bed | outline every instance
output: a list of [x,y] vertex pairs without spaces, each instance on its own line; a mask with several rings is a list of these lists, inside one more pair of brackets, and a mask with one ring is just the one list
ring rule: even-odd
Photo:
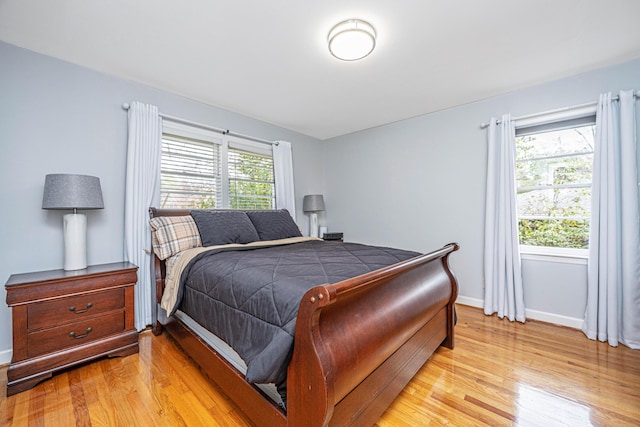
[[[166,253],[154,256],[155,296],[153,333],[157,335],[165,330],[199,366],[203,372],[225,392],[256,426],[276,426],[373,425],[439,346],[454,348],[455,301],[457,296],[457,283],[449,265],[449,255],[459,248],[454,242],[427,254],[312,239],[287,235],[293,222],[279,221],[284,217],[282,211],[245,212],[251,216],[258,237],[239,236],[236,224],[211,222],[210,218],[227,217],[224,210],[192,210],[150,208],[150,220],[170,225],[171,235],[175,238],[175,223],[188,223],[193,235],[192,219],[197,218],[197,235],[183,238]],[[268,289],[265,295],[286,294],[289,307],[294,297],[295,308],[278,308],[278,317],[286,327],[267,340],[266,347],[291,335],[292,347],[285,355],[284,378],[273,376],[280,394],[286,398],[286,408],[271,397],[265,389],[249,381],[253,364],[264,365],[250,360],[248,370],[244,371],[188,321],[174,311],[189,306],[189,295],[217,294],[227,285],[211,285],[203,278],[203,270],[224,271],[226,265],[236,266],[241,262],[269,269],[270,283],[255,289]],[[295,275],[301,269],[292,260],[298,257],[305,263],[312,258],[322,259],[323,265],[304,269],[319,268],[323,273],[312,280],[306,275]],[[231,281],[254,280],[254,273],[244,268],[235,268]],[[253,306],[257,304],[225,301],[224,296],[214,312],[231,304]],[[163,245],[157,241],[161,230],[153,226],[154,250]],[[281,273],[284,264],[292,264],[293,274]],[[364,266],[349,265],[343,261],[351,257]],[[240,257],[261,255],[260,261],[246,260]],[[328,272],[330,263],[337,264],[337,273]],[[345,277],[361,268],[367,270],[361,274]],[[208,311],[198,306],[190,315]],[[205,262],[220,262],[214,267],[205,267]],[[281,282],[288,286],[287,291],[278,291]],[[261,323],[274,323],[268,317]]]

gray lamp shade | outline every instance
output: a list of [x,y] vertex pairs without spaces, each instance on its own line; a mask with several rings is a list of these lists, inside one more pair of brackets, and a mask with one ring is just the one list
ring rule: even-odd
[[303,199],[303,212],[316,212],[325,210],[325,206],[324,202],[323,195],[306,195]]
[[100,209],[104,208],[100,182],[98,177],[84,175],[64,174],[48,174],[45,178],[45,182],[42,207],[44,209]]

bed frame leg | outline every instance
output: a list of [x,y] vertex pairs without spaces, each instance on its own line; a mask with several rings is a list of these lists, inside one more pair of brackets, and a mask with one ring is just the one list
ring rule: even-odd
[[455,304],[449,304],[447,307],[447,336],[444,340],[441,345],[445,347],[454,350],[454,328],[457,320],[456,317]]
[[160,335],[163,331],[163,327],[161,323],[160,322],[156,320],[156,321],[152,326],[152,333],[156,336]]

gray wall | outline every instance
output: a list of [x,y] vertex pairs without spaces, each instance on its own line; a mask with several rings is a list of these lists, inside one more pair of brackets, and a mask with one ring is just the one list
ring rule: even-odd
[[[640,88],[640,61],[635,61],[553,82],[333,139],[325,142],[327,223],[330,230],[343,231],[347,240],[427,251],[452,241],[460,243],[462,249],[451,257],[459,282],[461,296],[480,302],[483,298],[483,254],[486,163],[486,131],[480,128],[480,123],[508,112],[518,116],[595,101],[601,92]],[[531,310],[573,318],[582,318],[586,301],[586,264],[561,263],[523,259],[525,305]]]
[[0,42],[0,165],[1,235],[0,261],[0,364],[9,361],[12,340],[10,311],[6,305],[5,283],[10,274],[62,268],[63,260],[62,211],[41,210],[44,176],[49,173],[74,173],[94,175],[101,178],[105,209],[88,212],[88,262],[92,265],[123,260],[123,223],[127,114],[121,107],[122,103],[136,100],[157,105],[160,112],[272,140],[279,139],[292,141],[298,224],[303,230],[307,230],[307,216],[301,212],[303,194],[324,192],[323,163],[316,160],[322,156],[322,146],[316,139],[159,90],[106,75]]
[[[139,84],[112,77],[0,42],[0,197],[2,201],[0,265],[0,286],[14,273],[62,268],[62,212],[41,210],[44,177],[47,173],[68,172],[100,176],[106,209],[88,212],[88,263],[118,262],[123,256],[123,215],[127,117],[120,104],[136,100],[158,105],[161,112],[267,139],[284,139],[293,142],[298,224],[306,231],[309,223],[301,210],[304,194],[324,193],[327,211],[320,216],[320,222],[335,231],[344,231],[346,240],[426,251],[456,240],[463,248],[451,258],[459,280],[461,296],[480,301],[483,297],[483,274],[482,263],[486,151],[486,134],[478,124],[508,111],[516,116],[594,101],[600,92],[640,88],[640,60],[628,63],[337,138],[322,142],[284,129]],[[586,267],[581,264],[527,260],[523,261],[525,299],[528,309],[575,318],[582,317],[585,300]],[[11,320],[3,285],[0,289],[0,363],[8,362],[11,346]]]

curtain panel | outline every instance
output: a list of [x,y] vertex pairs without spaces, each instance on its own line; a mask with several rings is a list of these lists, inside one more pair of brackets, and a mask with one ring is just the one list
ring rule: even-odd
[[484,313],[488,315],[495,313],[501,318],[506,317],[512,321],[516,320],[524,323],[526,319],[523,292],[517,221],[515,166],[515,128],[510,115],[502,115],[500,126],[495,118],[491,119],[488,130],[488,161],[486,195],[484,263],[485,294],[484,303]]
[[292,155],[292,150],[290,142],[284,141],[278,141],[273,147],[274,177],[275,182],[276,204],[276,209],[287,209],[294,220],[296,220],[295,198]]
[[154,284],[151,277],[152,264],[151,235],[148,210],[150,206],[157,206],[159,201],[162,134],[162,120],[156,106],[133,102],[128,111],[128,138],[125,189],[125,220],[124,251],[126,260],[139,266],[138,281],[135,287],[135,326],[139,331],[152,323],[152,288]]
[[588,338],[601,341],[617,346],[619,342],[636,349],[640,349],[640,224],[637,150],[635,116],[635,101],[633,91],[621,91],[618,104],[612,101],[611,93],[602,94],[599,99],[596,115],[596,134],[594,151],[590,238],[589,245],[587,306],[582,330]]

